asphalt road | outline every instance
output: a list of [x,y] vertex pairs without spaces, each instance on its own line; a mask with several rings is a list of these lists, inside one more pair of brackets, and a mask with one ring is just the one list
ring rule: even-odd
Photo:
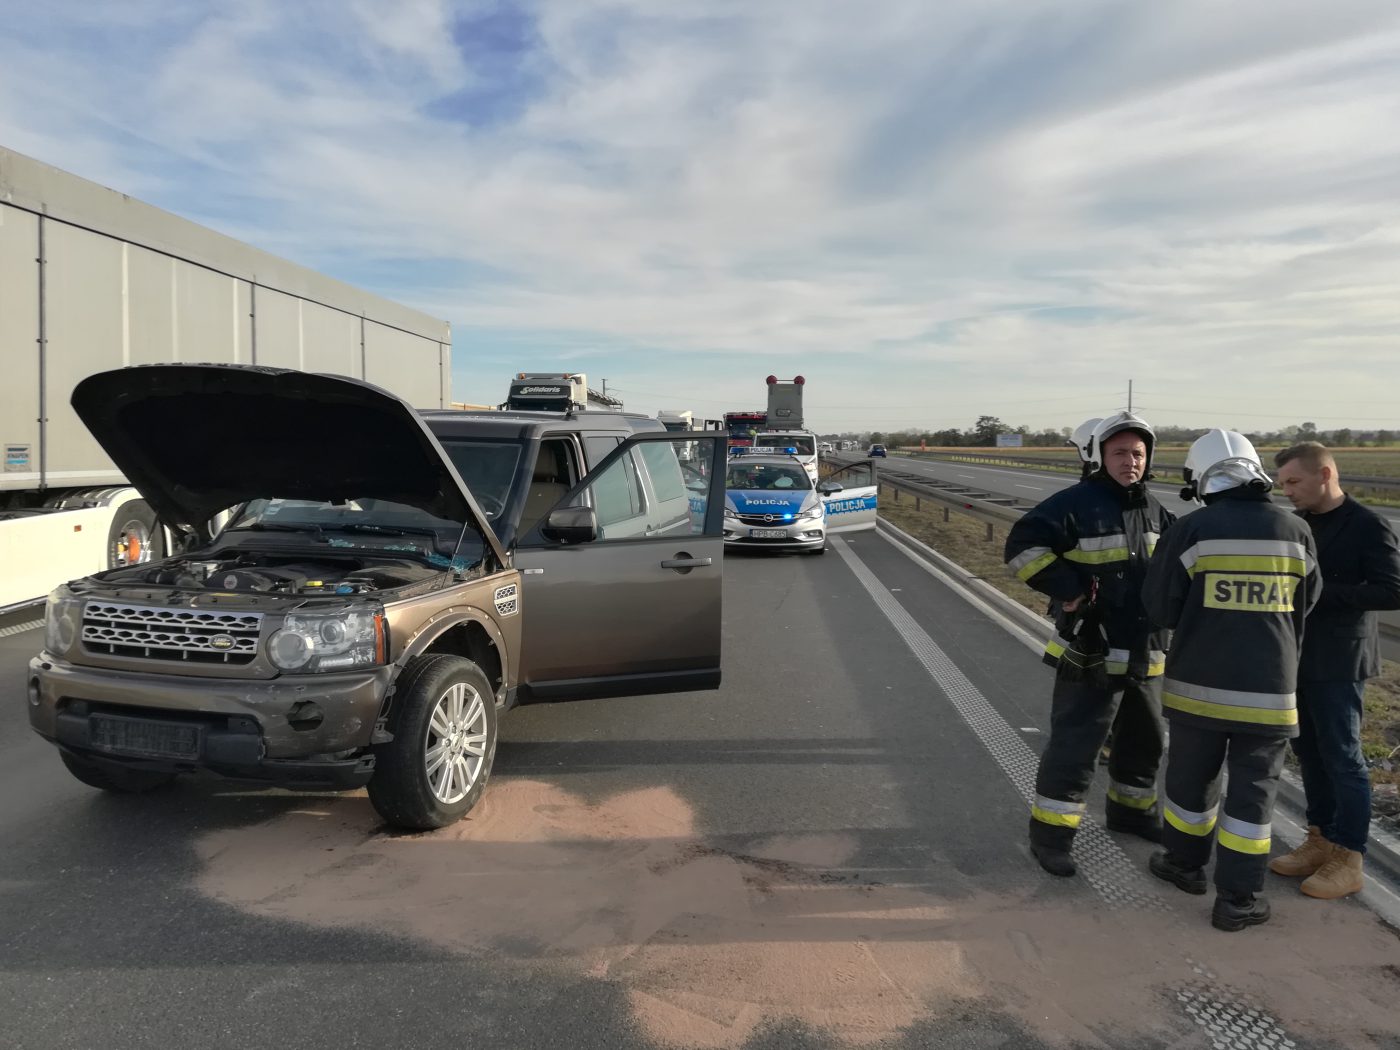
[[1024,847],[1030,772],[1047,728],[1049,677],[1034,653],[876,534],[834,540],[825,557],[736,557],[726,560],[725,685],[719,692],[526,708],[506,716],[495,773],[483,804],[461,825],[425,836],[387,833],[359,795],[293,795],[198,779],[147,797],[106,797],[69,779],[51,748],[28,731],[22,677],[37,631],[0,639],[0,1047],[10,1048],[239,1047],[1007,1047],[1399,1047],[1400,940],[1357,900],[1319,905],[1276,880],[1274,922],[1234,936],[1208,928],[1209,898],[1189,897],[1145,875],[1150,845],[1087,825],[1079,840],[1082,876],[1062,881],[1040,873]]

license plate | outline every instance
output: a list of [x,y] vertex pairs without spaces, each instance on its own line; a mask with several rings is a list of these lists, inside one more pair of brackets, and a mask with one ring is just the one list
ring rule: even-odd
[[756,528],[751,530],[751,535],[753,538],[768,539],[784,539],[788,538],[788,533],[786,529],[764,529]]
[[93,749],[105,752],[150,757],[177,758],[194,758],[198,756],[200,739],[199,727],[188,723],[166,722],[116,716],[91,715],[89,719],[89,743]]

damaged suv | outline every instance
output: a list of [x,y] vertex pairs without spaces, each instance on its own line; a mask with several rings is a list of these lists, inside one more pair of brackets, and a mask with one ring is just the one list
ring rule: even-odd
[[[463,816],[482,795],[494,759],[498,714],[517,703],[716,688],[719,683],[724,450],[719,439],[638,430],[618,413],[526,414],[474,421],[470,413],[420,413],[382,389],[349,378],[239,365],[149,365],[93,375],[78,385],[72,399],[77,413],[177,539],[175,554],[161,561],[113,569],[61,586],[49,596],[44,650],[29,663],[30,725],[57,746],[67,769],[86,784],[112,791],[141,793],[194,769],[290,787],[365,788],[387,822],[407,828],[441,827]],[[500,490],[478,496],[462,477],[498,477]]]

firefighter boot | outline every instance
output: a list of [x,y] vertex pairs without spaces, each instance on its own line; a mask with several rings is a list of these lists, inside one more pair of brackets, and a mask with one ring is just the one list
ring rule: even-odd
[[1315,898],[1329,900],[1338,899],[1359,891],[1363,886],[1362,853],[1333,844],[1331,854],[1316,872],[1302,882],[1302,893]]
[[1106,819],[1106,826],[1111,831],[1135,835],[1151,843],[1160,844],[1162,834],[1162,822],[1160,816],[1154,812],[1135,814],[1130,817],[1109,814]]
[[1068,850],[1058,849],[1037,845],[1033,843],[1030,848],[1032,854],[1044,870],[1053,875],[1064,877],[1070,877],[1076,874],[1077,867]]
[[1191,868],[1179,863],[1167,850],[1159,850],[1149,860],[1149,867],[1152,873],[1159,878],[1172,883],[1185,892],[1195,895],[1205,895],[1207,888],[1207,880],[1203,867]]
[[1330,859],[1333,846],[1323,835],[1319,826],[1309,824],[1306,838],[1299,846],[1286,855],[1272,859],[1268,866],[1270,870],[1279,875],[1291,877],[1306,877],[1312,875]]
[[1249,926],[1262,924],[1268,921],[1271,911],[1269,903],[1266,899],[1250,894],[1241,895],[1220,893],[1217,897],[1213,908],[1211,921],[1214,928],[1229,932],[1238,932]]

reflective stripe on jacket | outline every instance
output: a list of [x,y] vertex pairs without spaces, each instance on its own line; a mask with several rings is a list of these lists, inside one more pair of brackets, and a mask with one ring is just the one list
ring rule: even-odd
[[1321,585],[1311,531],[1296,517],[1271,503],[1265,492],[1242,487],[1222,492],[1205,507],[1176,523],[1151,561],[1142,597],[1155,624],[1174,630],[1163,687],[1163,709],[1168,718],[1231,731],[1290,737],[1298,735],[1295,684],[1305,617],[1317,601]]
[[[1163,673],[1166,633],[1155,630],[1145,614],[1140,597],[1146,566],[1163,533],[1175,519],[1141,484],[1126,489],[1101,472],[1044,500],[1014,523],[1007,540],[1004,556],[1008,569],[1031,587],[1060,603],[1088,594],[1094,581],[1098,581],[1096,609],[1106,633],[1105,671],[1110,675],[1158,676]],[[1044,661],[1056,665],[1074,640],[1062,634],[1047,643]]]

